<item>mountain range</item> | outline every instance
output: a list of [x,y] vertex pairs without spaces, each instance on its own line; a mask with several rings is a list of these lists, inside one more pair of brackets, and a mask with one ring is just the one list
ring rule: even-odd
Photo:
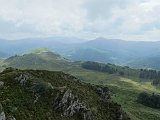
[[[25,53],[21,55],[12,56],[6,59],[2,59],[0,62],[0,67],[1,71],[3,71],[0,75],[0,79],[1,83],[4,82],[4,88],[2,93],[6,93],[6,97],[5,94],[2,94],[5,99],[12,97],[17,96],[21,91],[27,99],[21,99],[18,97],[23,103],[19,105],[23,107],[24,100],[32,102],[32,99],[28,97],[31,95],[29,92],[34,87],[32,86],[36,84],[33,82],[38,80],[38,84],[46,86],[46,82],[50,82],[56,90],[65,86],[68,86],[69,90],[74,91],[75,94],[80,96],[79,100],[80,99],[85,102],[90,103],[91,101],[86,100],[82,97],[84,94],[82,91],[76,91],[80,88],[79,84],[82,84],[82,90],[85,90],[87,88],[85,86],[93,88],[92,85],[99,85],[103,87],[107,87],[111,92],[112,102],[120,104],[121,108],[120,109],[125,112],[130,119],[137,120],[150,120],[154,118],[160,119],[159,109],[148,107],[141,104],[136,101],[139,94],[144,91],[150,94],[154,93],[155,94],[159,94],[160,92],[158,88],[152,84],[152,79],[146,79],[139,77],[141,70],[137,69],[132,69],[126,66],[125,67],[119,66],[112,64],[105,64],[93,62],[88,63],[92,63],[89,69],[83,65],[89,62],[76,61],[72,61],[65,58],[60,55],[49,50],[45,48],[39,48]],[[2,102],[2,105],[6,113],[6,115],[10,114],[17,118],[26,118],[24,114],[31,115],[30,118],[32,119],[32,113],[26,111],[27,109],[22,107],[18,108],[22,110],[22,114],[16,113],[6,112],[10,110],[10,109],[17,108],[18,104],[12,104],[12,102],[9,107]],[[21,73],[25,76],[31,75],[30,79],[32,84],[27,85],[27,88],[21,87],[14,81],[17,76],[21,78]],[[39,105],[38,103],[39,108],[43,108],[38,110],[40,115],[37,114],[38,118],[42,118],[46,115],[43,115],[44,109],[44,103],[46,105],[47,109],[51,111],[51,107],[49,106],[51,102],[47,100],[51,100],[42,97]],[[111,117],[107,118],[97,111],[97,106],[101,107],[98,102],[94,104],[87,104],[87,106],[92,106],[91,109],[93,113],[97,113],[97,114],[94,116],[102,120],[102,116],[105,120],[110,119],[116,120]],[[86,99],[95,99],[93,95],[95,95],[92,90],[89,89],[89,91],[85,93],[92,96],[86,96]],[[75,76],[75,78],[70,78],[71,82],[69,84],[66,80],[67,76],[62,73],[64,72],[70,76]],[[58,117],[55,119],[60,119],[60,115],[65,111],[60,111],[60,114],[56,114],[57,110],[52,114]],[[145,70],[141,72],[146,72],[146,74],[150,73],[154,73],[154,71],[147,71]],[[12,94],[12,92],[8,92],[8,87],[12,91],[17,90]],[[76,116],[68,119],[78,119],[76,114]],[[95,65],[101,66],[98,70]],[[38,108],[33,106],[32,111]],[[115,112],[115,107],[110,110]],[[32,103],[28,103],[24,106],[27,107],[29,106],[27,105]],[[61,73],[63,77],[58,77]],[[50,72],[47,70],[54,71],[56,72]],[[67,90],[65,88],[64,95]],[[115,116],[116,115],[108,113],[111,115]],[[49,115],[50,118],[54,117]],[[24,80],[22,76],[22,82]],[[105,109],[101,110],[105,112]],[[78,80],[76,83],[76,78]],[[19,91],[18,94],[16,91]],[[104,100],[100,98],[100,100]],[[43,103],[44,98],[45,100]],[[96,98],[99,99],[99,97]]]
[[122,65],[126,65],[135,68],[145,68],[160,69],[156,62],[160,60],[159,57],[160,57],[159,52],[160,54],[160,42],[145,42],[127,41],[116,39],[111,39],[99,38],[92,40],[87,40],[75,38],[60,38],[57,37],[53,38],[34,38],[19,40],[0,40],[1,44],[0,45],[0,58],[2,58],[12,56],[18,54],[24,54],[26,51],[31,50],[37,48],[47,48],[59,54],[68,59],[75,61],[94,61],[106,63],[110,63]]

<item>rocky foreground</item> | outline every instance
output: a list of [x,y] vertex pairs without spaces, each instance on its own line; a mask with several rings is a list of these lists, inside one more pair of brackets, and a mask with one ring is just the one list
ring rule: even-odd
[[55,72],[35,70],[20,70],[9,68],[0,73],[0,120],[131,120],[125,112],[124,112],[119,104],[113,102],[111,98],[111,93],[107,87],[101,86],[94,86],[89,84],[81,83],[80,80],[68,74],[61,72]]

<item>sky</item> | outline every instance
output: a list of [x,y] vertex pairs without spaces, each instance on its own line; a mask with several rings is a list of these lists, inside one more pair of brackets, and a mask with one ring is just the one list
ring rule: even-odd
[[73,37],[84,38],[89,39],[98,37],[113,38],[129,40],[140,41],[160,41],[160,0],[0,0],[0,38],[11,39],[17,39],[31,37],[53,37],[57,36],[66,37]]

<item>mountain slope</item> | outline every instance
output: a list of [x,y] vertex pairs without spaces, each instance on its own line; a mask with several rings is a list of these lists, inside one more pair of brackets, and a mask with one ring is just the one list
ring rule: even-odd
[[59,55],[52,52],[44,48],[45,49],[36,49],[28,53],[21,56],[13,56],[5,60],[4,59],[4,63],[8,66],[14,67],[16,68],[20,68],[37,69],[43,69],[52,70],[52,68],[56,68],[58,70],[60,66],[63,67],[63,65],[68,64],[69,64],[69,61]]
[[[112,92],[112,97],[114,101],[122,105],[122,107],[133,120],[149,120],[156,119],[156,120],[160,119],[160,114],[158,109],[155,109],[144,106],[143,105],[136,102],[136,99],[139,94],[144,91],[151,94],[154,93],[160,93],[160,90],[156,87],[151,84],[152,80],[150,79],[143,79],[139,78],[139,72],[140,70],[131,69],[127,67],[115,66],[117,65],[109,64],[105,64],[110,66],[114,69],[117,69],[118,75],[117,73],[111,74],[107,72],[92,70],[82,68],[82,63],[85,63],[83,62],[74,62],[66,61],[66,59],[59,59],[57,62],[55,58],[49,61],[45,60],[48,58],[43,58],[39,53],[38,55],[40,60],[36,60],[35,58],[37,58],[37,54],[40,51],[41,54],[45,54],[48,52],[43,52],[41,51],[46,51],[46,49],[41,50],[38,50],[38,52],[33,51],[31,52],[34,59],[30,59],[30,52],[24,57],[23,55],[18,57],[16,56],[14,59],[15,64],[11,64],[15,67],[18,68],[28,69],[26,68],[33,69],[54,70],[59,71],[59,70],[77,77],[81,81],[85,83],[93,84],[95,85],[108,86]],[[30,62],[34,64],[34,60],[40,63],[30,65]],[[9,62],[10,61],[6,62],[6,68],[12,60]],[[119,71],[124,71],[124,76],[123,74],[119,74]],[[23,63],[23,67],[21,67],[21,63]],[[47,56],[50,58],[55,57],[53,56],[51,57]],[[42,59],[45,62],[41,62]],[[104,66],[106,65],[104,64],[100,63]],[[27,62],[25,61],[31,61],[29,62],[25,63]],[[64,63],[65,64],[60,64],[60,63]],[[21,59],[22,61],[18,60]],[[18,65],[20,66],[15,66]]]
[[72,60],[74,60],[78,61],[76,60],[87,61],[98,61],[106,63],[108,62],[113,63],[114,61],[115,59],[116,61],[116,56],[114,56],[113,57],[112,52],[100,50],[92,48],[83,48],[85,49],[81,48],[83,49],[78,49],[73,52],[70,56],[68,56],[66,57]]
[[22,54],[27,51],[30,50],[37,48],[43,48],[45,47],[57,53],[62,55],[67,58],[73,60],[88,60],[101,62],[118,64],[125,65],[131,61],[137,60],[138,59],[142,59],[150,57],[159,57],[160,49],[160,42],[143,42],[127,41],[116,39],[111,39],[99,38],[92,40],[89,41],[81,39],[73,38],[32,38],[34,39],[29,38],[31,39],[15,40],[13,41],[1,40],[0,50],[2,53],[6,53],[10,55],[21,54]]
[[[143,42],[127,41],[115,39],[109,39],[101,38],[97,38],[97,39],[86,42],[81,44],[72,51],[75,51],[71,53],[69,57],[67,56],[65,57],[72,59],[78,58],[75,60],[88,60],[102,62],[109,63],[113,63],[117,64],[126,65],[128,62],[136,60],[155,56],[159,56],[160,48],[160,42]],[[94,55],[96,56],[92,57],[94,53]]]
[[27,51],[38,48],[49,48],[51,50],[61,53],[65,52],[67,49],[67,51],[74,47],[75,47],[76,44],[79,44],[84,42],[88,40],[76,38],[70,37],[49,37],[47,38],[30,38],[14,40],[8,40],[0,39],[0,51],[4,53],[7,53],[12,56],[16,54],[22,54],[26,52]]
[[160,57],[158,56],[156,57],[150,57],[146,58],[133,61],[128,63],[128,65],[129,65],[134,68],[140,68],[153,69],[160,70],[160,63],[159,65],[160,61]]
[[3,92],[0,92],[0,119],[5,119],[5,117],[9,118],[13,118],[17,120],[45,120],[43,119],[52,120],[61,120],[59,119],[68,120],[110,120],[129,120],[128,116],[122,111],[121,106],[113,102],[110,98],[110,93],[107,87],[97,86],[92,86],[89,84],[80,83],[78,79],[68,74],[65,74],[61,72],[54,72],[38,70],[19,70],[8,68],[0,74],[0,90]]

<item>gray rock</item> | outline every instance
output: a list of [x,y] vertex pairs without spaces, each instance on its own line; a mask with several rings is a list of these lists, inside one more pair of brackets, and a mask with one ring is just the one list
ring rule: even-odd
[[97,90],[97,92],[102,99],[102,100],[107,101],[109,101],[111,99],[111,95],[110,90],[106,87],[98,87]]
[[39,94],[35,94],[35,97],[34,104],[37,103],[40,97],[40,95]]
[[0,114],[0,120],[6,120],[5,114],[6,113],[2,112]]
[[2,81],[0,81],[0,87],[4,86],[4,82]]
[[1,102],[0,105],[0,120],[6,120],[5,113],[3,112],[3,108]]
[[50,84],[48,81],[47,86],[49,89],[54,89],[54,88],[51,83]]
[[25,74],[21,74],[21,75],[15,78],[15,80],[19,82],[23,87],[24,84],[25,86],[30,77],[28,76],[30,75]]
[[61,113],[64,116],[68,116],[72,117],[74,114],[78,114],[81,115],[82,120],[93,120],[93,115],[90,109],[83,103],[79,101],[78,96],[74,95],[71,90],[68,89],[68,90],[62,93],[58,93],[54,101],[54,109]]
[[5,113],[3,112],[3,108],[1,102],[0,105],[0,120],[17,120],[12,116],[6,117]]

